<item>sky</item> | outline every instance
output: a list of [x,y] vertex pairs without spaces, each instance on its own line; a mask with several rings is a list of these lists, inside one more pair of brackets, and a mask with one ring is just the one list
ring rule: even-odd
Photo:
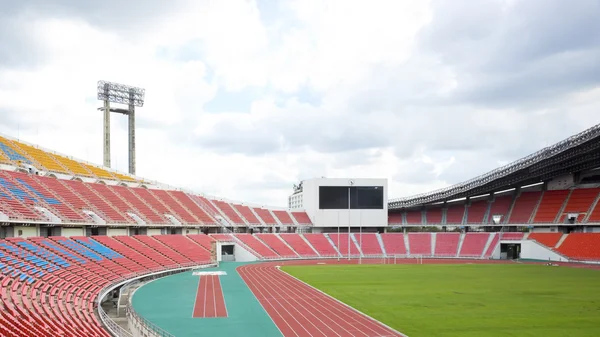
[[[366,1],[344,0],[163,0],[95,1],[64,0],[0,0],[0,133],[98,164],[102,164],[102,116],[96,96],[96,81],[105,80],[146,88],[146,104],[137,110],[137,175],[214,196],[264,205],[285,207],[294,184],[309,178],[388,178],[390,198],[408,196],[455,184],[494,169],[600,123],[600,0],[528,0]],[[127,117],[115,114],[112,118],[112,165],[118,170],[127,171]]]

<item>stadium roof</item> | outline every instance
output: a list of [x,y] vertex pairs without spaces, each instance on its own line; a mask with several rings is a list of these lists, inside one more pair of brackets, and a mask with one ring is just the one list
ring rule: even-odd
[[464,182],[434,191],[413,196],[389,200],[388,205],[389,209],[405,208],[452,200],[472,196],[482,195],[515,187],[533,184],[545,181],[562,174],[578,172],[595,168],[600,166],[600,123],[582,132],[516,161]]

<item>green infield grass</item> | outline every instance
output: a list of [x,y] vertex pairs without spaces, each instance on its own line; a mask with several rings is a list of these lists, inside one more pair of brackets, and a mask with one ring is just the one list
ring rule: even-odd
[[600,270],[525,264],[449,264],[425,265],[347,265],[283,266],[282,270],[411,337],[444,337],[449,336],[472,337],[492,336],[547,337],[600,337]]

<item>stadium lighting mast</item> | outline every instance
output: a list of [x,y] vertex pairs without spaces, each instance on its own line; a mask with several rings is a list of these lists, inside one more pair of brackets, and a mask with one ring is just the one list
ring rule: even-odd
[[[135,107],[143,107],[145,96],[145,89],[101,80],[97,84],[97,98],[104,102],[103,107],[98,108],[98,110],[104,111],[103,156],[103,164],[107,167],[111,167],[110,149],[110,113],[112,112],[127,115],[129,119],[128,127],[129,145],[128,143],[129,165],[129,174],[136,175],[135,150]],[[110,102],[114,103],[127,105],[128,109],[116,108],[110,108]]]

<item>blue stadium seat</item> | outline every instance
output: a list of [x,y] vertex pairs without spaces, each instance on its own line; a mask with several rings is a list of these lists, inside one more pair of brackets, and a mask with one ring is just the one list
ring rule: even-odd
[[123,256],[97,242],[92,239],[89,239],[89,243],[83,240],[77,240],[79,243],[97,252],[108,259],[123,258]]

